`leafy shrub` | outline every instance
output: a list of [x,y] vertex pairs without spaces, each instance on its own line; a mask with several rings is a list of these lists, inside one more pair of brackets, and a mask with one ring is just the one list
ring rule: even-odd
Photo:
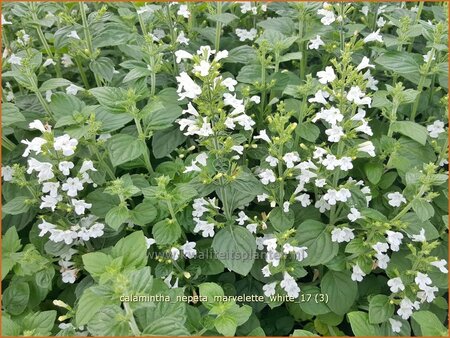
[[447,109],[448,71],[446,4],[432,3],[238,3],[28,3],[3,3],[2,199],[3,203],[3,311],[2,326],[4,335],[329,335],[446,335],[447,291]]

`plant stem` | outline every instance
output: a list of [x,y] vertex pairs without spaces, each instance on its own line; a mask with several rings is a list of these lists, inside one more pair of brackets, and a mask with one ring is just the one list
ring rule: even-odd
[[418,94],[413,104],[410,119],[412,121],[416,120],[415,119],[419,103],[421,94],[423,90],[427,76],[431,66],[435,52],[435,48],[432,48],[431,51],[428,61],[426,64],[424,71],[421,75],[419,79],[418,87],[417,88]]
[[89,145],[89,148],[90,152],[96,156],[99,162],[106,171],[111,180],[117,179],[116,178],[115,174],[109,166],[103,159],[103,158],[98,151],[98,150],[95,146]]
[[141,334],[134,317],[133,312],[128,302],[125,302],[123,303],[126,314],[129,316],[129,325],[132,332],[134,336],[140,336]]
[[[416,25],[420,19],[421,15],[424,5],[425,1],[419,1],[418,4],[418,11],[417,11],[415,19],[413,25]],[[410,52],[411,52],[413,47],[414,41],[414,37],[412,37],[412,41],[411,41],[409,46],[408,47],[407,51]]]
[[173,65],[175,74],[178,74],[178,66],[176,62],[176,59],[175,54],[173,50],[173,48],[175,45],[176,41],[176,37],[174,29],[173,30],[174,25],[173,23],[169,5],[168,3],[166,6],[167,17],[168,19],[168,24],[170,32],[172,48]]
[[298,17],[299,23],[298,21],[299,39],[301,40],[298,44],[300,52],[301,52],[300,67],[300,81],[304,81],[306,74],[305,75],[306,69],[306,62],[307,58],[306,53],[306,42],[302,41],[303,39],[303,32],[305,27],[304,14],[304,10],[302,9],[299,13],[299,19]]
[[424,193],[425,193],[426,187],[425,185],[422,185],[419,190],[419,191],[407,205],[390,221],[392,222],[396,221],[405,215],[412,207],[412,205],[413,201],[419,198],[421,198]]
[[140,119],[136,117],[135,116],[134,120],[138,131],[139,137],[141,141],[144,145],[145,146],[145,150],[143,154],[145,165],[149,173],[152,174],[154,173],[151,163],[148,148],[146,143],[146,139],[145,134],[140,123]]
[[86,90],[90,88],[89,82],[87,78],[86,74],[78,57],[75,57],[75,62],[79,71],[83,84]]
[[6,148],[7,150],[11,151],[17,146],[6,136],[2,135],[2,146]]
[[[215,43],[215,48],[216,52],[218,52],[220,47],[220,39],[222,27],[222,23],[218,21],[216,23]],[[216,13],[218,17],[222,12],[222,2],[217,2],[216,5],[217,10]]]

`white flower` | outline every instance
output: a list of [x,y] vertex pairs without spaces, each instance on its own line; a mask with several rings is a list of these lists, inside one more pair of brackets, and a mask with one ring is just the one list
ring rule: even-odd
[[70,137],[67,133],[63,135],[55,138],[54,141],[54,149],[58,151],[62,151],[64,156],[69,156],[73,155],[77,145],[78,145],[78,141],[74,138],[70,138]]
[[312,120],[312,122],[316,122],[319,119],[325,120],[327,122],[332,125],[334,125],[343,120],[343,115],[341,114],[339,109],[334,107],[329,108],[331,109],[327,109],[321,108],[321,111],[315,115],[315,116]]
[[260,96],[255,95],[251,97],[250,96],[250,101],[255,103],[258,104],[259,104],[261,99],[260,100]]
[[58,188],[60,187],[60,183],[58,182],[44,182],[42,186],[42,191],[45,195],[47,193],[52,197],[57,197],[58,195]]
[[267,142],[267,143],[271,143],[271,141],[267,134],[266,130],[264,129],[262,130],[260,130],[259,135],[252,137],[255,139],[261,139]]
[[190,39],[186,37],[184,31],[181,31],[178,35],[176,41],[181,44],[188,45],[190,40]]
[[192,59],[193,57],[194,56],[190,53],[186,51],[182,50],[177,50],[175,53],[176,59],[176,63],[180,63],[182,60],[187,59]]
[[178,12],[177,10],[177,15],[183,16],[185,18],[189,18],[191,13],[190,12],[187,5],[180,5]]
[[324,187],[326,184],[326,179],[324,178],[322,179],[316,179],[314,182],[314,183],[316,186],[317,187]]
[[152,238],[147,238],[146,236],[146,246],[148,250],[152,245],[156,243],[156,240]]
[[387,237],[387,241],[390,245],[391,250],[394,251],[399,251],[399,247],[402,242],[403,237],[404,237],[402,233],[388,230],[386,232]]
[[395,293],[406,290],[405,289],[405,287],[400,277],[396,277],[389,280],[388,280],[387,284],[390,288],[391,293]]
[[17,65],[21,65],[22,59],[23,58],[15,55],[16,54],[11,54],[11,55],[7,62],[11,64]]
[[[336,19],[334,12],[323,8],[324,9],[319,9],[317,12],[318,14],[323,16],[321,19],[321,23],[327,26],[334,22]],[[325,2],[324,6],[325,8],[325,4],[326,4]]]
[[207,76],[211,67],[211,65],[208,61],[202,60],[201,60],[199,65],[194,66],[193,70],[196,72],[199,72],[201,76]]
[[295,256],[297,261],[303,261],[308,256],[307,251],[307,247],[294,247]]
[[289,201],[285,201],[283,204],[283,210],[285,213],[289,212],[290,204],[290,202]]
[[31,140],[33,141],[23,140],[20,142],[28,146],[26,148],[22,156],[24,157],[28,157],[31,151],[35,152],[35,154],[38,154],[42,152],[42,146],[48,142],[45,139],[38,137],[35,138]]
[[8,182],[12,181],[13,180],[14,170],[13,168],[9,166],[4,166],[6,167],[2,167],[1,174],[3,181]]
[[426,229],[422,228],[421,229],[419,233],[419,234],[411,236],[411,240],[415,242],[422,242],[426,241],[425,230]]
[[438,138],[440,134],[445,132],[445,130],[444,126],[445,126],[444,122],[440,121],[441,120],[436,120],[434,123],[428,126],[427,125],[427,130],[430,137],[433,138]]
[[327,66],[325,69],[325,71],[321,71],[317,72],[317,76],[319,77],[319,82],[322,84],[326,84],[335,80],[336,78],[336,76],[332,67],[331,66]]
[[359,144],[357,150],[360,152],[364,152],[368,154],[370,155],[368,156],[374,157],[376,156],[375,152],[375,148],[372,142],[370,141],[366,141],[364,142]]
[[347,216],[348,218],[351,222],[355,222],[356,220],[361,218],[361,214],[356,208],[352,207],[351,209],[350,207],[350,212]]
[[185,173],[191,172],[194,171],[200,172],[201,170],[201,168],[196,165],[199,164],[205,166],[207,163],[208,155],[205,153],[199,153],[201,154],[197,155],[195,159],[191,162],[191,166],[187,166],[184,172]]
[[274,283],[267,284],[263,286],[263,290],[264,294],[266,297],[270,297],[274,295],[275,294],[275,290],[277,283],[278,282],[272,282]]
[[431,285],[432,281],[429,277],[428,274],[424,274],[418,271],[414,280],[417,285],[419,286],[419,288],[423,290],[427,285]]
[[265,193],[264,193],[260,195],[255,196],[257,197],[257,201],[259,202],[263,202],[270,196]]
[[316,38],[310,40],[308,45],[308,49],[314,49],[318,50],[320,46],[321,46],[325,45],[320,36],[321,35],[316,35]]
[[94,168],[93,163],[91,160],[84,160],[80,169],[79,172],[80,173],[82,174],[88,171],[96,171],[98,170]]
[[255,38],[257,34],[257,30],[254,28],[249,29],[251,30],[241,29],[237,28],[235,31],[236,35],[239,37],[239,41],[243,41],[248,40],[253,41]]
[[265,265],[261,270],[264,277],[270,277],[271,275],[270,269],[269,265]]
[[326,135],[328,135],[328,141],[331,142],[339,142],[341,137],[345,135],[342,127],[337,125],[333,125],[332,127],[326,130],[325,131]]
[[357,264],[353,266],[352,271],[351,279],[354,281],[361,282],[366,274],[362,271],[358,264]]
[[379,254],[379,253],[374,256],[377,258],[377,263],[378,267],[382,269],[386,269],[388,264],[390,260],[390,257],[386,254]]
[[343,157],[339,160],[340,162],[340,166],[341,170],[346,171],[347,171],[353,168],[352,160],[351,157]]
[[296,163],[300,161],[300,158],[297,152],[288,152],[290,153],[286,153],[283,157],[284,162],[285,161],[287,168],[293,168],[295,164]]
[[263,241],[263,243],[266,247],[267,245],[267,251],[270,252],[274,252],[276,251],[277,243],[277,239],[275,238],[268,238]]
[[51,102],[51,98],[53,93],[52,92],[51,90],[47,90],[45,93],[45,98],[47,102]]
[[407,320],[412,314],[412,310],[414,309],[418,310],[420,307],[420,305],[417,301],[413,303],[409,298],[404,298],[400,303],[400,307],[397,312],[398,315],[402,317],[402,319]]
[[177,261],[180,255],[180,250],[178,248],[172,247],[170,250],[171,254],[171,258],[176,261],[176,259]]
[[[430,60],[430,57],[432,61],[433,60],[435,60],[434,52],[433,54],[431,50],[427,52],[428,53],[422,56],[425,63],[428,63]],[[431,57],[432,56],[432,59]]]
[[74,207],[75,213],[78,215],[82,215],[84,214],[86,209],[90,209],[92,206],[93,205],[89,203],[85,203],[85,200],[83,200],[71,199],[72,204]]
[[229,54],[230,53],[226,50],[221,51],[217,52],[217,53],[214,59],[216,61],[218,61],[224,58],[227,58]]
[[318,90],[313,98],[308,99],[308,102],[312,103],[317,102],[315,103],[327,104],[327,103],[326,99],[330,97],[329,93],[325,91],[319,90]]
[[362,60],[358,66],[356,68],[357,71],[360,71],[366,68],[374,68],[376,67],[372,64],[370,64],[370,59],[365,56],[364,56]]
[[77,270],[73,269],[66,269],[68,270],[64,270],[61,275],[62,276],[62,280],[64,283],[68,283],[72,284],[75,283],[76,279]]
[[215,232],[214,231],[214,224],[210,223],[209,223],[206,221],[201,220],[197,218],[194,218],[194,221],[196,221],[196,225],[194,229],[193,230],[194,233],[202,232],[202,236],[205,237],[213,237]]
[[286,272],[284,272],[284,276],[283,279],[280,284],[281,288],[283,288],[289,297],[296,298],[299,296],[300,290],[294,278],[291,276]]
[[316,146],[314,151],[313,154],[313,158],[318,160],[319,164],[321,162],[321,158],[326,154],[327,154],[327,151],[324,149],[320,147]]
[[300,202],[302,206],[302,207],[306,207],[310,205],[312,202],[310,196],[307,194],[305,193],[300,195],[296,197],[295,196],[295,200]]
[[255,223],[249,223],[248,225],[247,223],[246,229],[251,233],[255,234],[257,230],[257,224]]
[[387,194],[388,200],[389,198],[388,204],[394,207],[399,207],[402,203],[406,203],[407,202],[405,198],[401,193],[397,192],[395,192]]
[[57,205],[57,203],[61,201],[63,197],[59,196],[54,197],[49,195],[44,195],[46,196],[41,196],[41,200],[40,209],[46,208],[50,208],[53,212],[54,211]]
[[[366,120],[362,120],[362,124],[354,129],[356,130],[355,131],[364,133],[370,136],[374,135],[373,134],[371,127],[369,126],[367,121]],[[373,149],[374,149],[373,145],[370,140],[366,142],[363,143],[368,143],[372,144]]]
[[236,86],[238,82],[234,79],[230,77],[225,79],[220,83],[223,85],[230,91],[234,91]]
[[31,129],[35,129],[41,131],[42,133],[49,132],[51,131],[51,127],[48,126],[47,129],[44,125],[40,120],[34,120],[33,122],[29,123],[29,128]]
[[444,266],[448,263],[447,262],[445,259],[441,259],[430,263],[430,265],[431,265],[437,268],[443,273],[448,273],[448,269]]
[[74,65],[74,64],[70,55],[66,54],[62,54],[64,55],[61,58],[61,62],[65,68],[67,68]]
[[400,333],[401,332],[402,322],[391,318],[389,318],[389,322],[391,326],[392,332],[396,333]]
[[54,176],[52,168],[52,164],[47,162],[40,162],[33,158],[32,158],[28,160],[28,166],[27,173],[30,174],[34,171],[38,172],[38,178],[39,182],[47,181],[48,180],[53,178]]
[[194,242],[190,242],[186,241],[186,243],[181,246],[181,248],[183,251],[184,256],[190,259],[194,258],[196,256],[197,252],[196,248],[195,250],[196,243]]
[[11,21],[7,21],[2,13],[1,18],[1,23],[2,27],[4,25],[11,25],[12,23]]
[[374,246],[373,244],[372,247],[378,254],[382,254],[386,252],[389,248],[389,245],[386,243],[381,242],[377,242]]
[[337,243],[348,242],[353,239],[355,237],[353,233],[354,230],[346,227],[342,227],[344,228],[337,228],[333,229],[331,233],[332,237],[332,241]]
[[370,70],[367,70],[363,75],[363,77],[366,81],[367,79],[366,87],[371,89],[372,90],[377,91],[378,89],[377,84],[380,82],[377,80],[371,75]]
[[70,84],[66,89],[66,93],[72,95],[77,95],[78,91],[79,91],[84,89],[80,87],[73,84]]
[[380,29],[379,29],[376,31],[371,33],[364,38],[364,43],[373,42],[373,41],[377,41],[382,43],[383,42],[382,35],[380,33]]
[[80,40],[80,38],[75,30],[72,30],[68,35],[67,33],[67,37],[76,39]]
[[46,233],[51,233],[55,228],[56,230],[56,225],[53,224],[45,221],[46,220],[42,220],[42,223],[38,225],[38,228],[41,230],[39,234],[39,237],[43,237]]
[[68,178],[66,182],[62,184],[62,189],[63,191],[67,191],[67,195],[71,197],[73,197],[77,196],[78,192],[79,191],[83,190],[83,186],[81,181],[77,178]]
[[270,183],[271,183],[275,182],[276,178],[274,173],[273,171],[269,169],[266,169],[262,171],[257,175],[260,177],[262,184],[267,185]]
[[424,286],[424,287],[421,292],[420,290],[417,294],[418,297],[422,303],[425,302],[431,303],[436,297],[435,294],[436,291],[437,293],[439,289],[437,287],[431,286]]
[[331,209],[331,205],[322,197],[317,201],[316,202],[314,206],[319,209],[320,212],[323,213],[327,210],[329,210]]
[[249,217],[242,211],[241,210],[238,214],[239,217],[235,220],[237,221],[239,225],[244,225],[244,224],[248,219],[249,221]]
[[61,161],[58,165],[59,170],[66,176],[70,175],[70,171],[74,166],[74,164],[72,162],[68,161]]
[[371,102],[371,98],[364,95],[366,94],[361,91],[361,90],[359,86],[352,86],[348,93],[347,94],[346,98],[351,102],[353,102],[358,105],[368,105],[370,108]]
[[146,5],[144,6],[143,6],[138,9],[137,10],[137,14],[139,14],[139,15],[147,12],[152,13],[154,12],[154,10],[151,6],[147,5]]
[[194,99],[198,97],[201,93],[202,92],[201,87],[196,84],[189,76],[186,72],[183,72],[179,74],[181,75],[176,77],[178,83],[178,87],[177,92],[179,96],[179,100],[181,100],[187,97],[187,98]]

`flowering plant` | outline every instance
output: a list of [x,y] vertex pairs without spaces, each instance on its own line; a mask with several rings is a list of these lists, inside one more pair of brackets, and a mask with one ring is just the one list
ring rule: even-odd
[[104,336],[179,335],[408,336],[447,335],[448,176],[448,64],[446,4],[430,3],[221,3],[28,3],[2,3],[3,52],[2,85],[2,268],[3,296],[2,331],[4,335],[83,335]]

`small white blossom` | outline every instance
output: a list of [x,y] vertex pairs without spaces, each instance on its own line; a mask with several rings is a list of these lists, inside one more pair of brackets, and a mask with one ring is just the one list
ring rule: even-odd
[[400,333],[401,332],[402,322],[391,318],[389,318],[389,322],[391,326],[392,332],[396,333]]
[[67,33],[67,37],[68,37],[80,40],[80,38],[75,30],[72,30],[68,35]]
[[55,138],[54,141],[54,149],[58,151],[62,151],[63,155],[66,156],[70,156],[74,154],[77,144],[78,146],[78,142],[75,138],[71,138],[67,133],[63,135]]
[[402,233],[388,230],[386,232],[387,237],[387,241],[390,245],[391,250],[394,251],[399,251],[399,247],[402,242],[403,237],[404,237]]
[[75,213],[78,215],[82,215],[84,214],[86,209],[90,209],[92,206],[93,205],[89,203],[85,203],[85,200],[83,200],[71,199],[72,204],[74,207]]
[[179,96],[179,100],[186,98],[194,99],[198,97],[201,93],[202,92],[201,87],[196,84],[190,77],[186,72],[182,72],[179,76],[176,77],[178,83],[178,87],[177,92]]
[[406,203],[407,202],[405,198],[401,193],[397,192],[395,192],[387,194],[387,196],[389,200],[388,202],[389,204],[390,205],[394,207],[399,207],[402,203]]
[[187,19],[188,18],[189,18],[191,13],[190,12],[187,5],[180,5],[178,12],[177,10],[177,15],[183,16],[183,17]]
[[237,28],[235,31],[236,35],[239,37],[239,41],[243,41],[248,40],[253,41],[255,38],[257,34],[257,30],[254,28],[249,29],[251,30],[241,29]]
[[445,266],[447,265],[447,261],[445,259],[441,259],[430,263],[430,265],[431,265],[437,268],[443,273],[448,273],[448,269]]
[[351,222],[355,222],[356,220],[361,218],[361,214],[356,208],[352,207],[351,209],[350,207],[350,212],[347,216],[348,218]]
[[262,171],[257,175],[260,177],[262,184],[267,185],[270,183],[271,183],[275,182],[276,178],[274,173],[273,171],[269,169],[266,169]]
[[340,141],[341,137],[345,135],[342,127],[337,125],[333,125],[332,127],[326,130],[325,131],[326,135],[328,135],[328,141],[331,142],[335,142],[335,143]]
[[423,290],[427,285],[431,285],[432,281],[431,278],[429,278],[428,274],[424,274],[418,271],[414,280],[415,282],[419,287],[419,288]]
[[264,294],[266,297],[270,297],[274,295],[275,295],[275,290],[277,283],[278,282],[272,282],[274,283],[267,284],[263,286],[263,290]]
[[73,197],[77,196],[78,192],[79,191],[83,190],[83,186],[81,181],[77,178],[76,177],[74,178],[68,178],[66,182],[62,184],[62,189],[63,191],[67,191],[67,195],[71,197]]
[[383,41],[382,35],[380,33],[380,29],[379,29],[376,31],[371,33],[365,37],[363,41],[366,43],[375,41],[380,42],[382,43]]
[[283,279],[280,284],[281,288],[285,290],[285,291],[289,297],[296,298],[299,296],[300,290],[294,278],[291,276],[286,272],[284,272],[284,276]]
[[357,150],[360,152],[364,152],[368,154],[370,155],[368,156],[374,157],[376,156],[375,152],[375,148],[372,142],[370,141],[366,141],[364,142],[359,144]]
[[405,289],[405,287],[400,277],[396,277],[389,280],[388,280],[387,284],[390,288],[391,293],[395,293],[406,290]]
[[72,162],[68,161],[61,161],[58,165],[58,169],[66,176],[70,175],[70,171],[74,166],[74,164]]
[[364,56],[362,60],[358,66],[356,68],[357,71],[360,71],[366,68],[374,68],[376,67],[372,64],[370,64],[370,59],[365,56]]
[[419,234],[411,236],[411,240],[415,242],[422,242],[426,241],[425,230],[426,229],[422,228],[421,229],[419,233]]
[[178,35],[176,41],[181,44],[188,45],[190,40],[190,39],[186,37],[184,31],[181,31]]
[[319,71],[317,74],[318,77],[321,84],[326,84],[334,81],[336,78],[335,72],[331,66],[327,66],[324,71]]
[[346,227],[342,227],[344,228],[337,228],[333,229],[331,233],[332,237],[332,241],[337,243],[348,242],[353,239],[355,237],[353,233],[354,230]]
[[73,84],[70,84],[66,89],[66,93],[70,95],[77,95],[78,91],[82,90],[84,89],[80,87]]
[[195,250],[196,243],[194,242],[190,242],[186,241],[186,243],[181,246],[181,248],[183,251],[184,256],[190,259],[194,258],[196,256],[197,252],[196,248]]
[[325,44],[322,40],[320,36],[321,35],[316,35],[316,38],[310,40],[308,45],[308,49],[314,49],[318,50],[320,46],[326,45]]
[[427,130],[430,137],[433,138],[438,138],[440,134],[445,132],[445,130],[444,126],[445,126],[444,122],[440,121],[441,120],[437,120],[432,124],[427,126]]
[[354,281],[360,282],[362,281],[364,276],[366,275],[359,266],[358,264],[357,264],[353,266],[352,271],[351,279]]

